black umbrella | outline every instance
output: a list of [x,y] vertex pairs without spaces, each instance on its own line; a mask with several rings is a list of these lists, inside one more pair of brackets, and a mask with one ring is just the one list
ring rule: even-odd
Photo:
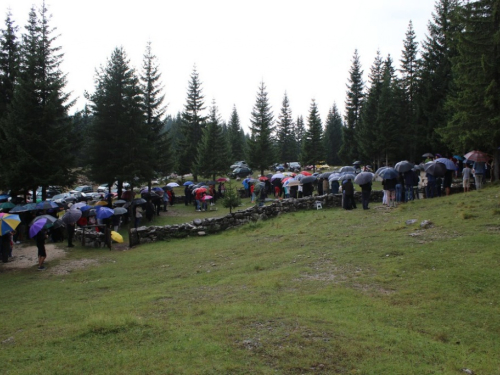
[[358,166],[356,165],[360,165],[363,163],[360,161],[356,161],[352,163],[353,165]]
[[311,183],[315,181],[318,178],[315,176],[307,176],[301,179],[303,180],[299,181],[303,184]]
[[399,177],[399,173],[393,168],[389,167],[379,171],[378,175],[384,179],[388,180],[389,179],[394,179]]
[[134,199],[132,202],[133,205],[141,205],[146,203],[147,201],[145,199],[141,198],[137,198],[138,199]]
[[405,160],[406,161],[401,161],[396,164],[394,168],[397,171],[401,173],[403,173],[411,170],[414,166],[414,164],[409,162]]
[[127,203],[127,201],[123,200],[117,200],[113,202],[113,205],[116,206],[121,206]]
[[444,177],[446,173],[447,169],[446,170],[446,165],[442,163],[437,163],[433,161],[429,162],[424,165],[425,171],[425,172],[430,174],[436,177]]
[[73,224],[77,222],[82,216],[82,212],[80,210],[76,209],[72,210],[72,208],[65,213],[61,219],[65,224]]
[[343,166],[340,170],[339,172],[348,172],[355,173],[356,171],[356,169],[352,166]]
[[333,172],[325,172],[321,174],[320,173],[319,178],[321,178],[328,179]]

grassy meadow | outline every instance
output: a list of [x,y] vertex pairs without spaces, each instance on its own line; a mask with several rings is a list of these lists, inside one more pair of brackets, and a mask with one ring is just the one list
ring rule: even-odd
[[[322,209],[283,215],[271,220],[254,223],[216,235],[155,243],[124,250],[74,248],[63,261],[51,261],[49,253],[47,271],[39,272],[34,268],[0,272],[3,299],[0,308],[1,372],[5,374],[427,374],[464,374],[466,368],[477,374],[500,374],[500,190],[497,184],[478,192],[411,202],[392,210],[372,202],[370,210]],[[224,213],[220,207],[218,212],[197,213],[183,205],[170,208],[171,214],[155,219],[154,224],[181,223],[197,217]],[[86,267],[63,274],[53,272],[61,262],[77,262],[85,259],[94,261]],[[433,224],[424,230],[419,224],[428,219]]]

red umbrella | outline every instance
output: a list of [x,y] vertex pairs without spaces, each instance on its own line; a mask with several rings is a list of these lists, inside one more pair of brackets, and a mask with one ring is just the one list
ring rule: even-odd
[[226,182],[230,180],[227,178],[220,178],[215,181],[220,182]]
[[302,174],[304,176],[312,176],[312,173],[311,173],[307,171],[303,171],[299,173]]
[[477,162],[486,162],[490,160],[491,158],[489,155],[483,152],[474,150],[464,155],[465,159]]
[[264,181],[268,180],[268,177],[264,176],[260,176],[259,179],[260,181]]
[[288,180],[292,179],[292,177],[287,177],[283,179],[282,180],[282,184],[283,184]]

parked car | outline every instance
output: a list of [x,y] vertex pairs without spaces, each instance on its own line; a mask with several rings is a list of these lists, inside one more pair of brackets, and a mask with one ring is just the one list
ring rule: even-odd
[[281,164],[279,164],[275,166],[275,171],[278,172],[283,172],[285,171],[285,167]]
[[87,185],[82,185],[84,186],[78,186],[73,190],[70,191],[71,194],[78,193],[89,193],[93,192],[93,188],[92,187]]
[[301,170],[301,166],[300,163],[296,162],[291,162],[289,165],[289,171],[292,172],[299,172]]
[[234,163],[230,166],[231,171],[232,170],[236,169],[234,168],[243,167],[248,167],[248,166],[245,161],[238,161]]
[[237,167],[239,168],[235,168],[232,172],[227,175],[232,178],[241,177],[246,177],[252,174],[254,172],[248,167]]
[[[97,192],[101,193],[110,191],[109,190],[109,184],[107,183],[103,183],[105,184],[101,184],[97,189]],[[130,188],[130,184],[128,182],[124,182],[122,183],[123,189],[127,189]],[[116,180],[111,187],[111,190],[116,189],[118,184]]]

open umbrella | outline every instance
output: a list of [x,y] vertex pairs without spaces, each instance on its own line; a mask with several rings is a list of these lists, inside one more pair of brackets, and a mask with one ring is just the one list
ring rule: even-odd
[[220,182],[225,182],[229,181],[229,178],[219,178],[215,181]]
[[202,198],[205,200],[208,200],[213,198],[214,197],[210,195],[206,195]]
[[95,203],[94,206],[107,206],[108,202],[106,201],[99,201]]
[[[181,186],[177,183],[175,182],[171,182],[169,183],[165,186],[173,187],[177,187]],[[186,183],[183,184],[186,185]]]
[[87,204],[87,203],[83,201],[81,202],[76,203],[70,207],[72,208],[70,209],[77,209],[81,208],[88,205]]
[[7,233],[15,230],[20,223],[21,221],[19,215],[15,214],[7,214],[0,218],[0,231],[1,235],[5,235]]
[[43,201],[36,204],[36,209],[41,210],[47,210],[52,208],[56,208],[60,207],[55,203],[50,201]]
[[285,177],[282,173],[276,173],[278,174],[274,174],[271,179],[271,181],[275,180],[276,179],[281,179]]
[[453,158],[457,159],[455,160],[463,161],[464,159],[462,156],[458,155],[453,155]]
[[96,217],[99,219],[106,219],[114,215],[114,210],[107,207],[101,207],[97,209],[96,210]]
[[191,181],[187,181],[183,183],[183,186],[187,186],[195,184]]
[[141,205],[147,202],[145,199],[141,198],[137,198],[136,200],[135,198],[132,202],[133,205]]
[[0,204],[0,209],[5,210],[9,210],[13,208],[14,206],[15,208],[15,204],[11,202],[5,202]]
[[289,187],[293,186],[297,186],[301,185],[301,182],[298,180],[289,180],[283,185]]
[[430,174],[436,177],[442,177],[444,176],[446,172],[446,168],[445,164],[441,163],[437,163],[433,161],[429,162],[426,162],[424,166],[425,172]]
[[79,210],[78,209],[74,210],[71,209],[67,211],[66,212],[61,219],[65,224],[69,224],[71,225],[77,222],[82,216],[82,212]]
[[30,238],[32,238],[36,236],[44,227],[47,222],[47,220],[46,218],[42,218],[42,219],[35,221],[31,226],[29,230],[29,234]]
[[393,168],[389,167],[386,168],[382,170],[381,171],[380,169],[378,175],[384,179],[388,180],[389,179],[399,178],[399,173]]
[[10,213],[12,214],[13,213],[27,212],[28,210],[25,205],[16,205],[16,206],[10,209],[9,212]]
[[55,223],[58,219],[51,215],[40,215],[36,217],[30,222],[29,226],[32,226],[36,221],[41,220],[46,220],[46,222],[51,224]]
[[411,170],[414,166],[414,164],[409,162],[405,160],[406,161],[401,161],[397,163],[394,167],[395,170],[401,173],[403,173]]
[[332,172],[328,178],[329,181],[338,180],[338,178],[339,178],[341,174],[337,172]]
[[352,166],[342,166],[344,167],[340,168],[340,172],[356,173],[356,169]]
[[421,156],[423,157],[427,157],[425,158],[429,157],[431,158],[435,156],[431,153],[425,153]]
[[127,201],[120,199],[121,200],[117,200],[113,202],[113,205],[116,206],[121,206],[125,204],[126,202],[127,204]]
[[435,162],[444,164],[445,165],[447,170],[454,170],[456,169],[456,165],[455,164],[452,160],[445,158],[439,158],[435,160]]
[[265,176],[261,176],[258,178],[260,181],[264,181],[269,180],[269,178]]
[[466,158],[464,159],[470,160],[476,162],[486,162],[492,158],[487,154],[483,152],[479,151],[472,151],[463,156]]
[[358,166],[362,164],[362,162],[360,161],[356,161],[352,163],[353,165]]
[[300,182],[302,183],[300,184],[305,184],[314,182],[317,178],[316,176],[305,176]]
[[112,210],[114,211],[114,215],[122,215],[127,213],[129,211],[125,208],[121,207],[116,207]]
[[350,173],[343,173],[343,174],[341,173],[339,177],[339,181],[341,181],[349,179],[354,180],[356,176],[354,175],[356,174]]
[[333,172],[325,172],[319,175],[320,178],[328,179],[329,177]]
[[301,171],[300,174],[302,174],[304,176],[310,176],[313,174],[307,171]]
[[374,175],[373,173],[369,172],[361,172],[355,177],[354,182],[355,183],[359,185],[363,185],[372,181],[373,181]]
[[115,231],[111,231],[111,239],[116,242],[119,243],[123,243],[123,238],[119,233]]

